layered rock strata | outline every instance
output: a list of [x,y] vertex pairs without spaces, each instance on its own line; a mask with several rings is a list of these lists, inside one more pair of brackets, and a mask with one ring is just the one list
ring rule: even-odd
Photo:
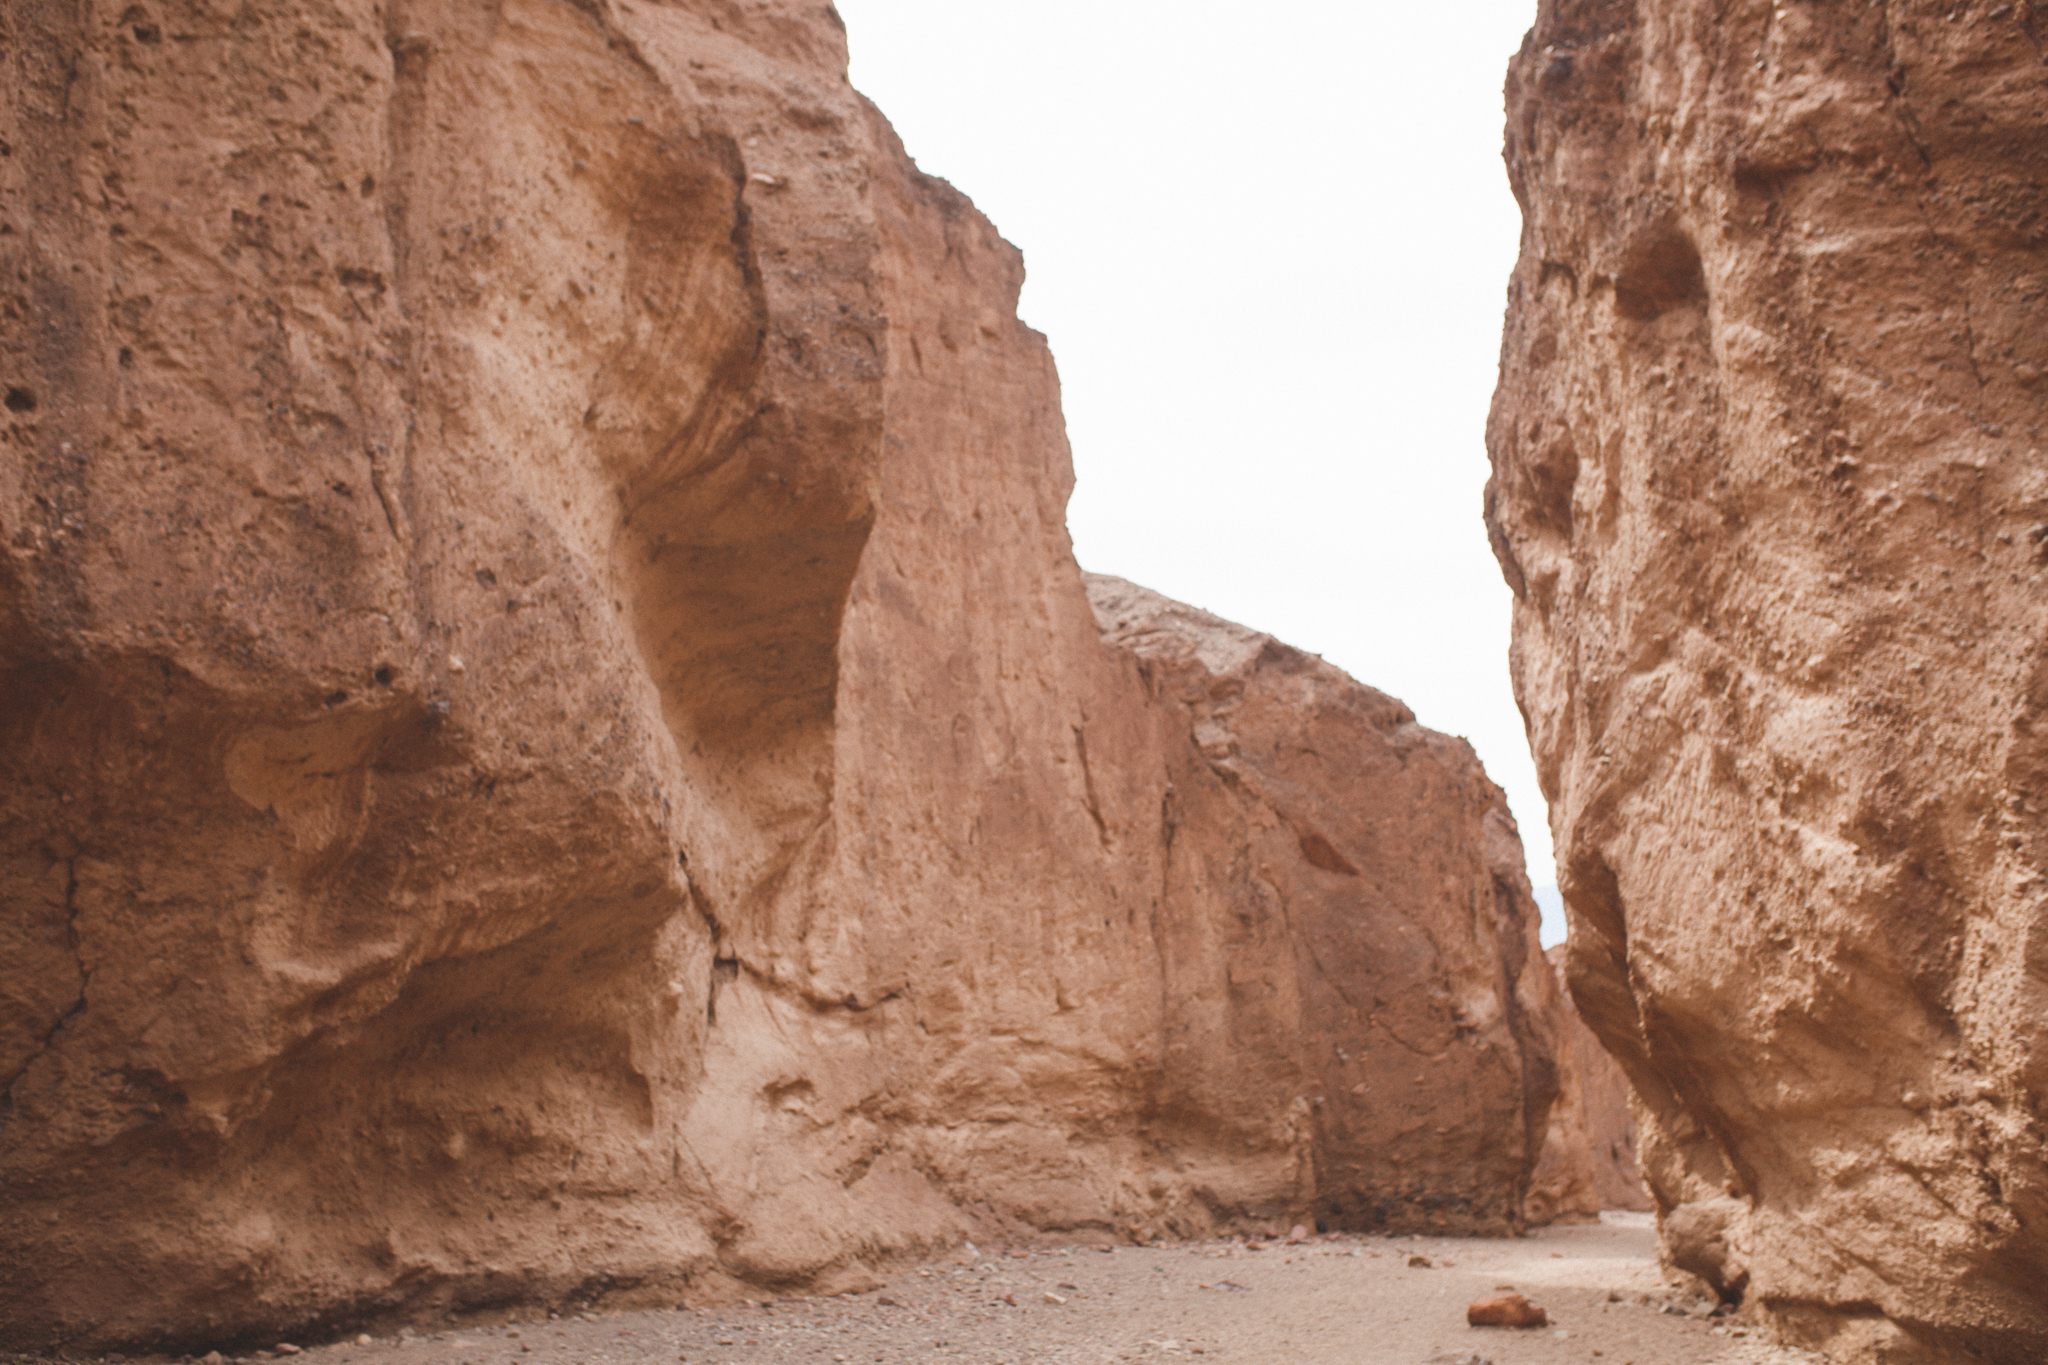
[[1547,0],[1509,75],[1507,162],[1526,217],[1490,431],[1488,522],[1515,600],[1514,669],[1560,852],[1572,992],[1644,1101],[1643,1155],[1670,1259],[1799,1340],[1851,1360],[2032,1362],[2048,1357],[2048,1171],[2041,1122],[2048,1086],[2048,944],[2043,544],[2048,515],[2048,334],[2040,325],[2048,275],[2048,18],[2027,3],[1825,5]]
[[843,33],[824,3],[83,4],[25,0],[0,13],[4,455],[0,460],[0,936],[0,1345],[201,1349],[384,1315],[526,1300],[641,1302],[863,1283],[879,1260],[979,1234],[1147,1237],[1270,1219],[1451,1230],[1517,1227],[1556,1090],[1556,1019],[1512,824],[1469,751],[1313,659],[1117,587],[1105,643],[1062,527],[1071,474],[1049,352],[1015,317],[1020,260],[958,193],[915,172],[882,119],[846,85]]

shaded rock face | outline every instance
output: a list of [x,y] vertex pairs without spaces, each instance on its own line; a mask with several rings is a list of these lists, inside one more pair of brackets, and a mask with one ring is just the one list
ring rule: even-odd
[[[1576,1112],[1581,1115],[1582,1141],[1591,1163],[1594,1200],[1602,1210],[1652,1212],[1655,1206],[1642,1177],[1633,1093],[1623,1070],[1572,1008],[1560,1037],[1561,1070],[1576,1084]],[[1562,947],[1550,951],[1553,962],[1563,958]],[[1569,1115],[1574,1110],[1560,1104],[1560,1111]]]
[[1532,1180],[1527,1209],[1531,1222],[1595,1222],[1602,1210],[1648,1212],[1655,1208],[1641,1175],[1631,1089],[1620,1067],[1570,1005],[1562,971],[1565,949],[1561,944],[1544,954],[1557,975],[1557,987],[1564,1001],[1558,1035],[1559,1098],[1550,1111],[1549,1125]]
[[2048,469],[2043,453],[2048,150],[2047,18],[2031,5],[1595,3],[1547,2],[1509,75],[1507,163],[1526,217],[1489,437],[1488,522],[1517,603],[1513,665],[1560,851],[1572,992],[1645,1103],[1644,1160],[1671,1260],[1731,1297],[1748,1296],[1794,1338],[1861,1360],[2034,1362],[2048,1356],[2048,1181],[2040,1117],[2048,1080],[2048,912],[2044,912],[2043,545]]
[[[1087,575],[1087,591],[1106,639],[1136,660],[1163,762],[1161,952],[1166,989],[1164,1104],[1202,1125],[1239,1113],[1247,1149],[1263,1139],[1251,1125],[1293,1100],[1301,1193],[1332,1226],[1386,1226],[1426,1209],[1432,1220],[1467,1230],[1510,1230],[1520,1222],[1560,1089],[1558,1057],[1570,1010],[1542,953],[1518,835],[1501,791],[1488,780],[1467,743],[1420,727],[1407,707],[1309,654],[1113,577]],[[1587,1147],[1563,1146],[1555,1159],[1587,1166]],[[1537,1190],[1534,1222],[1560,1212]]]
[[629,1302],[863,1284],[877,1260],[982,1233],[1146,1236],[1316,1215],[1338,1226],[1497,1230],[1518,1225],[1556,1090],[1556,1021],[1512,823],[1469,751],[1311,658],[1119,586],[1105,643],[1062,527],[1071,474],[1049,352],[1014,316],[1020,261],[958,194],[914,171],[881,118],[846,86],[843,33],[826,4],[55,4],[6,10],[0,545],[0,888],[0,1342],[19,1348],[215,1345],[375,1315],[529,1299]]

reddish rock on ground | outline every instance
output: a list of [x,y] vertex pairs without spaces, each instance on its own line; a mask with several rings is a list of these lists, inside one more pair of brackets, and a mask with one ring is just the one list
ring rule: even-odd
[[2048,18],[2027,3],[1746,4],[1546,0],[1509,76],[1507,162],[1526,217],[1492,419],[1488,521],[1515,600],[1514,672],[1560,850],[1572,993],[1643,1099],[1642,1157],[1670,1260],[1802,1342],[1859,1362],[2037,1362],[2048,1357],[2048,900],[2044,534],[2048,519],[2048,331],[2040,324],[2048,276]]
[[22,2],[5,10],[0,333],[0,896],[0,1346],[38,1349],[259,1343],[387,1313],[579,1296],[615,1304],[868,1284],[879,1260],[980,1235],[1142,1238],[1241,1222],[1492,1231],[1520,1225],[1558,1082],[1558,1010],[1505,805],[1466,748],[1309,656],[1117,584],[1085,591],[1062,526],[1071,475],[1046,343],[1015,320],[1019,258],[959,194],[914,170],[882,119],[846,85],[843,33],[824,3],[171,5]]
[[1466,1313],[1468,1325],[1476,1327],[1537,1328],[1549,1326],[1549,1320],[1546,1310],[1519,1294],[1503,1294],[1476,1301],[1469,1306]]

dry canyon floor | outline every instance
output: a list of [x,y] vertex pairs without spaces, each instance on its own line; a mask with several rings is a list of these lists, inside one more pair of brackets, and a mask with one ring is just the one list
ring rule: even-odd
[[[1819,1358],[1771,1347],[1739,1320],[1720,1320],[1660,1281],[1648,1216],[1610,1214],[1602,1225],[1546,1229],[1523,1239],[1320,1237],[1295,1246],[1273,1241],[1257,1252],[1228,1241],[1101,1249],[1085,1246],[1023,1251],[990,1248],[892,1272],[886,1285],[863,1294],[663,1311],[567,1314],[553,1320],[527,1312],[329,1344],[302,1343],[304,1365],[831,1365],[890,1365],[910,1361],[956,1361],[984,1365],[1103,1365],[1174,1360],[1307,1365],[1478,1365],[1804,1365]],[[1463,1321],[1466,1305],[1509,1286],[1547,1308],[1553,1325],[1535,1330],[1474,1329]]]

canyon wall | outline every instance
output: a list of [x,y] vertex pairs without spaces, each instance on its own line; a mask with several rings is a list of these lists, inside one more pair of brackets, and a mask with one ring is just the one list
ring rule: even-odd
[[[1557,1014],[1561,1021],[1557,1050],[1560,1090],[1532,1183],[1531,1198],[1546,1201],[1549,1217],[1530,1221],[1596,1221],[1598,1210],[1650,1213],[1655,1207],[1642,1178],[1631,1088],[1621,1068],[1569,1003]],[[1547,949],[1561,995],[1570,1000],[1563,974],[1565,946]]]
[[2034,1362],[2048,1357],[2048,1174],[2041,1122],[2048,1086],[2048,743],[2043,564],[2048,548],[2048,330],[2041,325],[2048,284],[2048,18],[2032,3],[1710,4],[1700,0],[1547,0],[1508,77],[1507,166],[1525,217],[1489,434],[1488,526],[1516,600],[1513,670],[1552,815],[1570,921],[1569,986],[1644,1102],[1643,1157],[1670,1262],[1753,1306],[1786,1337],[1861,1362]]
[[1549,1154],[1562,1004],[1540,952],[1515,828],[1469,750],[1307,655],[1113,582],[1084,587],[1062,524],[1072,478],[1049,351],[1014,315],[1021,261],[959,194],[920,173],[845,77],[844,33],[826,3],[343,0],[330,4],[22,0],[1,11],[0,606],[0,1346],[201,1350],[388,1316],[521,1301],[630,1303],[863,1284],[883,1260],[979,1237],[1144,1237],[1316,1217],[1335,1227],[1504,1231],[1566,1209],[1534,1185],[1539,1159],[1573,1190],[1587,1154]]
[[[1194,1115],[1273,1112],[1292,1093],[1307,1130],[1303,1176],[1328,1224],[1384,1227],[1403,1210],[1428,1210],[1427,1221],[1466,1231],[1509,1231],[1519,1222],[1598,1217],[1593,1144],[1583,1133],[1568,1042],[1577,1022],[1541,949],[1518,835],[1501,791],[1486,779],[1468,743],[1420,727],[1404,704],[1281,642],[1109,576],[1087,575],[1087,590],[1106,638],[1136,660],[1164,752],[1162,969],[1168,986],[1166,1078],[1177,1108]],[[1281,1083],[1247,1108],[1244,1089]],[[1250,1048],[1272,1079],[1243,1064]]]

